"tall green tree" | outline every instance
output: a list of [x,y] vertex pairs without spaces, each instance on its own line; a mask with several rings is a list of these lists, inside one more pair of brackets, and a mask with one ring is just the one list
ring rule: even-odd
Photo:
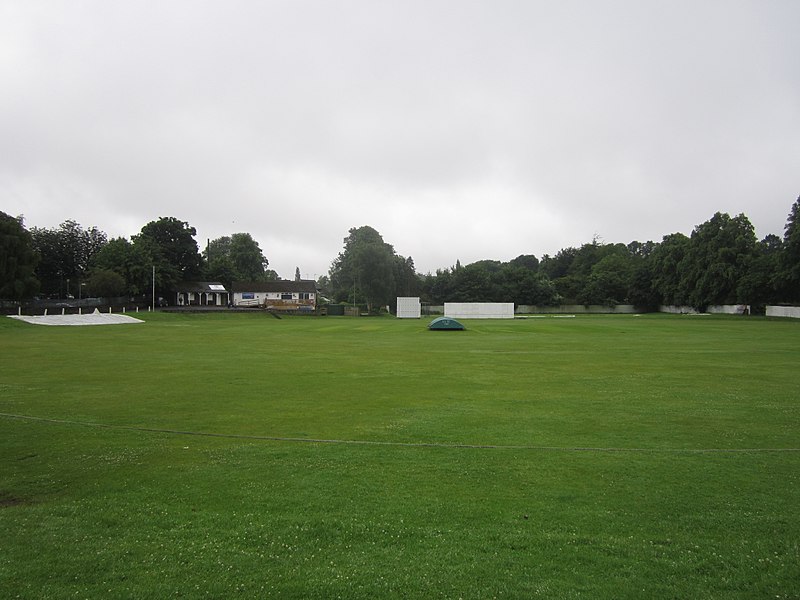
[[739,281],[747,272],[754,255],[757,241],[752,224],[743,213],[733,218],[726,214],[717,212],[709,221],[695,227],[691,236],[688,250],[683,259],[683,286],[688,292],[689,304],[698,309],[703,309],[710,305],[735,303],[747,300],[738,297]]
[[[394,277],[396,292],[396,296],[411,297],[415,297],[419,295],[420,291],[420,280],[415,268],[413,258],[394,255]],[[393,307],[396,302],[391,302]]]
[[684,258],[688,252],[690,241],[689,237],[681,233],[673,233],[663,237],[662,241],[654,248],[649,258],[652,275],[652,286],[657,298],[658,303],[668,305],[682,305],[688,303],[688,293],[684,286],[684,280],[682,268],[684,264]]
[[652,256],[658,245],[652,241],[643,242],[633,241],[627,245],[633,264],[627,295],[627,302],[636,306],[647,308],[655,307],[662,302],[654,288],[654,277],[652,265],[653,261]]
[[594,238],[592,242],[583,244],[577,251],[567,274],[579,277],[583,282],[589,276],[594,266],[604,257],[609,253],[609,247],[600,242],[598,238]]
[[560,298],[552,281],[545,275],[530,267],[520,266],[520,262],[515,259],[503,265],[500,271],[494,278],[500,282],[493,288],[498,292],[493,301],[500,302],[514,302],[516,306],[523,305],[550,306],[560,303]]
[[95,255],[107,244],[107,235],[95,226],[85,229],[73,220],[66,220],[58,228],[50,229],[33,227],[31,233],[34,247],[40,258],[37,268],[37,275],[42,283],[43,291],[48,294],[56,293],[63,294],[76,293],[81,279],[86,277]]
[[333,262],[329,271],[332,291],[337,301],[365,302],[370,310],[375,306],[390,305],[395,301],[394,258],[395,254],[392,246],[384,241],[381,235],[369,225],[351,229],[348,236],[344,239],[344,248]]
[[[630,254],[623,244],[603,244],[596,238],[590,243],[584,244],[579,248],[567,248],[560,251],[552,258],[546,255],[541,261],[540,270],[551,278],[560,296],[567,302],[590,303],[617,303],[626,295],[610,288],[627,287],[629,276],[627,271],[617,276],[606,269],[599,271],[592,277],[593,268],[606,256],[619,253]],[[615,297],[608,297],[609,292]],[[617,279],[612,283],[611,279]]]
[[230,247],[231,257],[238,274],[242,279],[261,280],[265,278],[269,263],[255,239],[248,233],[234,233],[231,237],[231,245]]
[[453,280],[453,270],[446,268],[444,269],[437,269],[434,274],[428,273],[422,279],[421,297],[426,301],[433,304],[442,304],[450,299],[452,290]]
[[495,269],[499,270],[499,263],[492,264],[496,261],[479,261],[460,267],[454,271],[451,292],[447,301],[456,302],[482,302],[493,301],[497,291],[493,289],[492,272]]
[[523,268],[533,272],[538,272],[540,264],[540,262],[535,255],[520,255],[508,262],[509,267],[519,268]]
[[108,269],[96,268],[90,272],[87,282],[87,291],[90,295],[105,298],[111,298],[123,295],[126,290],[127,283],[123,276],[112,270]]
[[204,253],[207,266],[207,274],[209,278],[217,280],[229,286],[235,281],[251,281],[255,282],[269,280],[272,272],[267,270],[269,264],[257,242],[249,233],[235,233],[230,236],[224,236],[211,241]]
[[654,276],[652,266],[652,261],[649,257],[644,259],[640,259],[636,261],[631,275],[630,284],[628,292],[628,302],[633,305],[645,308],[653,308],[662,303],[660,297],[654,288]]
[[202,261],[195,238],[197,230],[186,222],[172,217],[162,217],[155,221],[151,221],[142,227],[140,234],[133,236],[133,245],[138,248],[142,256],[150,255],[157,272],[156,282],[158,289],[168,289],[181,281],[192,280],[202,277]]
[[737,296],[746,303],[752,305],[752,310],[760,310],[769,303],[780,302],[782,281],[779,276],[784,248],[783,240],[776,235],[770,234],[756,244],[754,255],[745,274],[738,281]]
[[56,229],[32,227],[30,232],[33,249],[37,256],[36,276],[41,283],[41,292],[47,296],[56,295],[61,298],[66,292],[64,283],[68,277],[74,277],[74,274],[64,274],[65,267],[61,252],[59,236]]
[[568,247],[558,251],[553,257],[546,254],[543,256],[539,266],[540,271],[549,277],[553,281],[566,276],[570,272],[572,264],[579,250],[573,247]]
[[32,296],[39,290],[39,282],[34,274],[37,260],[30,233],[25,229],[22,218],[14,218],[0,210],[0,299],[22,300]]
[[792,206],[790,210],[784,232],[784,248],[782,256],[780,269],[781,291],[785,301],[792,302],[800,302],[800,195]]
[[94,257],[91,267],[91,271],[100,270],[114,272],[123,278],[126,283],[126,292],[136,294],[137,292],[132,290],[132,272],[134,261],[134,251],[132,243],[122,236],[117,238],[112,238]]
[[597,261],[591,268],[589,275],[584,278],[585,284],[578,296],[579,301],[584,304],[597,304],[614,305],[628,302],[628,293],[631,285],[635,267],[634,257],[630,253],[627,247],[622,244],[606,245],[601,253],[605,255]]
[[157,261],[157,249],[153,241],[149,239],[141,239],[135,244],[123,237],[111,239],[97,254],[93,259],[90,274],[97,270],[106,270],[115,272],[122,277],[125,282],[124,293],[135,296],[147,294],[151,290],[152,284],[152,270]]

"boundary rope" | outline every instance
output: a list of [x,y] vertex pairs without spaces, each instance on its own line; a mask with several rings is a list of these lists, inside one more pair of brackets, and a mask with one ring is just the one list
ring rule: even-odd
[[141,427],[31,416],[0,412],[0,417],[14,419],[56,424],[137,432],[243,440],[340,445],[354,445],[423,448],[517,450],[559,452],[657,453],[686,454],[719,453],[791,453],[800,452],[800,448],[703,448],[699,449],[685,448],[627,448],[623,447],[555,446],[451,443],[439,442],[413,442],[308,438],[239,434],[189,431],[165,428]]

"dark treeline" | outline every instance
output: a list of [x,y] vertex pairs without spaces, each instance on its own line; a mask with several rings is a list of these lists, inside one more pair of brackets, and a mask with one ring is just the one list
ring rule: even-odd
[[660,242],[602,243],[596,239],[579,247],[564,248],[553,256],[522,255],[508,262],[485,260],[462,266],[458,261],[454,266],[423,275],[415,274],[412,258],[398,256],[373,228],[365,227],[351,229],[343,250],[331,267],[330,278],[323,279],[324,289],[337,301],[363,302],[372,305],[393,304],[396,296],[419,296],[425,302],[436,304],[447,302],[513,302],[518,305],[599,304],[603,305],[632,304],[645,308],[663,305],[687,305],[701,310],[713,304],[748,304],[757,309],[767,304],[800,302],[800,225],[798,221],[800,197],[791,208],[782,238],[772,233],[759,241],[748,218],[743,214],[733,217],[721,212],[694,228],[690,236],[679,233],[667,234]]
[[[417,273],[412,258],[399,256],[374,228],[367,226],[351,229],[327,276],[320,277],[318,284],[324,295],[337,302],[367,304],[370,308],[394,304],[396,296],[416,296],[433,305],[448,302],[513,302],[517,305],[595,304],[631,304],[643,307],[663,305],[687,305],[699,309],[718,304],[747,304],[757,308],[766,304],[800,303],[800,197],[791,207],[782,237],[771,233],[759,241],[747,216],[719,213],[696,227],[689,236],[679,233],[665,235],[660,242],[602,243],[596,239],[581,246],[564,248],[552,256],[522,255],[508,262],[485,260],[466,265],[457,264],[425,275]],[[154,271],[156,289],[167,290],[180,281],[202,279],[219,281],[229,286],[232,282],[277,279],[257,242],[247,233],[237,233],[210,241],[202,253],[197,247],[195,229],[185,222],[168,216],[146,224],[137,236],[111,239],[95,227],[86,229],[71,220],[54,229],[25,228],[23,220],[0,212],[0,299],[23,300],[36,295],[55,297],[146,295],[152,291]]]
[[122,237],[108,240],[106,234],[95,227],[86,229],[71,219],[52,229],[34,227],[27,231],[21,218],[13,218],[0,211],[0,299],[22,300],[35,296],[57,298],[140,296],[152,294],[154,283],[156,290],[168,290],[180,281],[207,279],[223,282],[226,286],[237,280],[259,281],[277,278],[277,274],[267,268],[268,262],[255,240],[248,233],[237,233],[210,241],[202,254],[195,240],[196,230],[187,223],[172,217],[163,217],[145,224],[139,233],[129,240]]

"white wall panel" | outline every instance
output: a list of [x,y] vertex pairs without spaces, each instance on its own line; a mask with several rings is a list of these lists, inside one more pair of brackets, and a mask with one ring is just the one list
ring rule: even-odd
[[773,317],[785,317],[800,318],[800,307],[778,306],[766,306],[766,316]]
[[514,319],[514,303],[445,303],[444,308],[445,316],[457,319]]
[[397,297],[397,318],[420,318],[421,314],[421,306],[419,297]]

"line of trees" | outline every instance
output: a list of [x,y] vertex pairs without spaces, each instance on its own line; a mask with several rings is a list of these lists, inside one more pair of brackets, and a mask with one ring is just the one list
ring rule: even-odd
[[186,222],[172,217],[162,217],[143,226],[140,232],[129,239],[120,237],[108,240],[106,234],[95,227],[85,228],[70,219],[53,229],[34,227],[26,231],[21,217],[14,218],[0,211],[0,299],[22,300],[37,295],[60,298],[87,296],[111,297],[149,295],[153,289],[153,272],[157,290],[167,290],[181,281],[203,279],[219,281],[229,286],[236,280],[262,281],[277,278],[277,273],[268,269],[268,262],[256,241],[247,233],[237,233],[210,241],[204,252],[200,253],[195,238],[197,231]]
[[492,302],[513,302],[518,305],[597,304],[607,305],[632,304],[644,307],[663,305],[688,305],[701,310],[710,305],[727,304],[747,304],[757,307],[772,303],[800,303],[800,196],[790,210],[783,237],[771,234],[759,241],[748,218],[743,214],[734,217],[718,212],[709,220],[695,227],[690,236],[679,233],[668,234],[659,242],[603,243],[597,239],[578,247],[564,248],[553,256],[522,255],[508,262],[485,260],[462,266],[458,260],[454,266],[423,275],[415,273],[413,259],[397,255],[376,230],[368,226],[351,229],[341,252],[331,265],[328,277],[320,281],[326,293],[336,301],[356,302],[373,306],[393,305],[397,296],[417,296],[430,303],[483,301]]
[[[673,232],[659,242],[603,243],[597,239],[578,247],[566,247],[552,256],[521,255],[508,262],[484,260],[463,266],[459,264],[424,275],[417,273],[412,258],[398,255],[374,228],[365,226],[350,229],[342,250],[318,283],[324,295],[337,302],[364,304],[371,308],[394,304],[397,296],[418,296],[434,305],[452,301],[499,301],[525,305],[587,304],[688,305],[701,309],[710,305],[737,303],[758,307],[770,303],[800,303],[800,196],[790,209],[783,237],[771,234],[759,241],[748,218],[743,213],[734,217],[719,212],[707,221],[695,227],[690,236]],[[0,299],[22,300],[37,294],[55,297],[145,295],[152,291],[154,266],[157,290],[166,290],[181,281],[202,279],[219,281],[229,287],[233,281],[264,281],[278,278],[255,240],[247,233],[237,233],[210,241],[201,254],[195,240],[196,230],[184,221],[168,216],[145,224],[137,236],[110,239],[94,226],[86,230],[74,221],[65,221],[57,229],[25,228],[22,220],[0,212]]]
[[800,301],[800,226],[797,220],[799,197],[790,211],[783,239],[771,233],[758,242],[748,217],[742,214],[732,217],[724,213],[717,213],[709,220],[695,227],[690,236],[676,233],[665,236],[660,243],[601,244],[596,240],[579,248],[566,248],[553,257],[544,256],[539,268],[552,280],[561,298],[580,304],[612,304],[623,303],[644,306],[671,305],[686,305],[701,309],[713,305],[738,303],[760,306],[770,303],[790,303]]

